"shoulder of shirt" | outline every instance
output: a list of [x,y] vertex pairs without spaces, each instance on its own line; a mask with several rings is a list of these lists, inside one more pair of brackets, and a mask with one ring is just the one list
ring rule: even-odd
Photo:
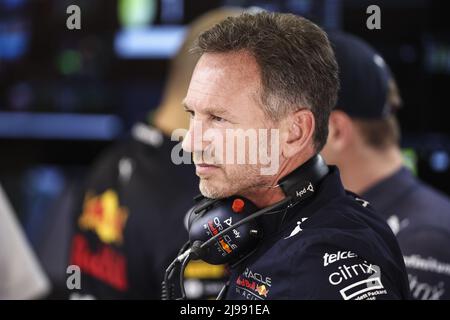
[[[368,191],[370,200],[376,192],[377,196],[374,199],[374,206],[380,210],[380,214],[386,218],[388,217],[395,216],[402,220],[408,220],[410,225],[416,226],[421,225],[434,226],[438,228],[446,228],[450,231],[450,198],[445,194],[422,181],[407,170],[403,169],[396,176],[387,179]],[[399,187],[400,193],[396,191]],[[388,183],[387,187],[384,185]]]
[[382,226],[388,228],[387,224],[374,212],[374,210],[368,202],[352,194],[346,194],[346,195],[338,197],[323,206],[312,215],[305,226],[307,228],[314,229],[321,234],[321,229],[326,229],[330,232],[338,232],[343,229],[350,230],[356,230],[365,229],[376,226]]
[[410,201],[411,205],[415,206],[418,205],[423,206],[428,209],[427,212],[431,212],[434,214],[445,214],[446,217],[450,219],[450,198],[441,192],[435,189],[429,185],[419,181],[418,184],[418,188],[407,197],[404,201]]
[[[390,245],[395,238],[388,226],[382,219],[375,214],[370,206],[363,207],[364,202],[360,202],[354,199],[350,194],[346,196],[337,198],[321,208],[301,224],[302,231],[299,234],[297,240],[292,236],[292,242],[289,246],[291,251],[297,253],[307,252],[318,247],[325,249],[328,247],[333,248],[339,248],[343,250],[350,250],[363,256],[366,253],[369,257],[374,249],[379,251]],[[296,221],[292,221],[285,232],[289,236],[289,229],[294,229]],[[291,239],[284,239],[281,241],[288,241]]]
[[441,230],[450,233],[450,198],[444,194],[428,185],[417,180],[417,187],[407,195],[391,205],[388,210],[398,217],[403,220],[408,220],[408,227],[404,227],[404,231],[420,229],[428,229]]

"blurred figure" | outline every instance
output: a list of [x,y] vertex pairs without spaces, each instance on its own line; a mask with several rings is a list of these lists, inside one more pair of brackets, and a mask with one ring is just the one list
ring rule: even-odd
[[27,240],[16,218],[12,208],[7,199],[0,185],[0,300],[9,299],[34,299],[43,298],[49,293],[50,287],[49,282]]
[[[150,121],[151,125],[140,123],[133,127],[131,137],[104,153],[94,166],[85,186],[84,202],[78,213],[75,223],[78,228],[73,237],[70,259],[70,264],[77,265],[81,268],[81,289],[72,291],[72,298],[125,299],[161,299],[161,284],[165,269],[188,237],[183,223],[184,215],[192,205],[198,182],[193,167],[184,165],[175,165],[171,158],[172,149],[180,142],[170,140],[172,132],[179,128],[189,128],[189,117],[181,107],[197,58],[189,53],[189,49],[198,34],[231,15],[238,15],[242,10],[230,9],[218,9],[202,16],[192,24],[185,40],[177,55],[173,59],[162,101]],[[207,296],[210,289],[210,295],[215,295],[221,287],[225,270],[223,266],[207,266],[194,263],[186,269],[187,277],[202,278],[205,286],[197,281],[186,285],[188,295],[194,298]]]
[[340,170],[343,182],[346,188],[358,194],[372,205],[386,220],[397,237],[402,251],[409,276],[411,294],[416,299],[450,299],[450,216],[450,202],[447,197],[421,182],[404,166],[401,151],[399,146],[400,136],[399,128],[394,112],[401,106],[401,99],[397,87],[388,67],[380,55],[360,39],[346,34],[337,33],[329,35],[334,47],[339,67],[341,86],[337,106],[330,116],[328,141],[322,153],[328,163],[337,165]]

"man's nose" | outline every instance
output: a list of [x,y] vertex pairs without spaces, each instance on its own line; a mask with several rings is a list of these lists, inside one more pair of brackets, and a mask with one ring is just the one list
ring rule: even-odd
[[205,144],[203,140],[203,126],[201,121],[197,120],[191,120],[190,124],[189,129],[184,138],[182,144],[182,149],[186,152],[194,153],[197,152],[201,152],[205,149]]

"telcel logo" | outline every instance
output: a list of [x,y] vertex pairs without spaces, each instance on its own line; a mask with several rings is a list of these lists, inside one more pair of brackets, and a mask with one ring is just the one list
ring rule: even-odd
[[346,259],[353,258],[357,257],[358,256],[354,253],[350,251],[342,251],[344,252],[339,251],[338,252],[333,254],[325,253],[325,255],[323,257],[324,262],[324,266],[328,266],[328,265],[333,263],[337,261]]

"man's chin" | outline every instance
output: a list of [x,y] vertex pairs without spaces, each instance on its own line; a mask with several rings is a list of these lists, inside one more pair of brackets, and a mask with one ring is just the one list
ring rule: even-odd
[[233,194],[228,190],[223,189],[225,188],[221,188],[211,185],[211,182],[204,179],[200,180],[199,188],[202,195],[208,198],[215,199],[221,198],[225,198],[230,196]]

